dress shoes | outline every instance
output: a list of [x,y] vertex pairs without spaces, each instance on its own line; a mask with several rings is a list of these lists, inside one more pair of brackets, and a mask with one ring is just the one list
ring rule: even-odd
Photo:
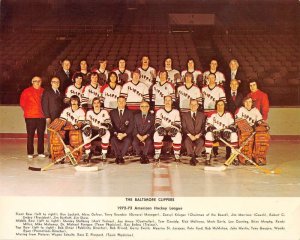
[[190,161],[190,165],[192,166],[196,166],[198,162],[199,161],[197,161],[195,156],[193,156]]
[[120,162],[120,158],[118,157],[116,157],[115,162],[117,164],[121,163]]
[[119,160],[119,164],[125,164],[125,161],[123,157],[120,157]]

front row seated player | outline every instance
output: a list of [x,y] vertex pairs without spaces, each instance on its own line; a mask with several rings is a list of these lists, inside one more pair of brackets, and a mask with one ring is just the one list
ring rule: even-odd
[[156,112],[155,123],[154,144],[155,152],[154,161],[158,161],[160,157],[161,151],[163,144],[163,140],[166,136],[170,136],[173,142],[173,148],[176,162],[180,159],[180,154],[182,137],[181,130],[181,123],[180,114],[178,110],[172,108],[172,96],[164,96],[164,108],[160,109]]
[[[266,122],[264,122],[263,118],[259,110],[253,106],[253,102],[252,98],[248,96],[243,99],[243,106],[238,109],[235,115],[236,120],[239,130],[239,141],[240,145],[243,142],[252,134],[253,130],[256,132],[254,139],[249,139],[248,143],[243,147],[242,152],[248,157],[253,160],[259,165],[266,165],[266,157],[269,146],[270,137],[269,132],[269,127]],[[251,127],[244,127],[239,124],[239,119],[245,119]],[[243,164],[251,164],[243,157],[239,155],[239,161]]]
[[92,138],[98,134],[99,134],[99,137],[95,140],[96,142],[99,138],[101,140],[102,156],[102,161],[106,161],[107,150],[109,145],[110,134],[110,130],[112,126],[110,117],[108,112],[100,107],[101,103],[100,98],[97,97],[92,100],[92,109],[87,112],[86,116],[86,120],[89,124],[83,127],[82,131],[83,139],[84,143],[88,143],[85,146],[85,152],[87,156],[87,157],[84,162],[89,162],[91,159],[93,152],[91,149],[92,143],[89,143],[91,139]]
[[[55,119],[48,127],[53,130],[50,135],[50,147],[51,159],[54,161],[59,158],[65,155],[64,146],[61,139],[68,145],[70,145],[70,151],[75,148],[82,144],[83,140],[82,139],[81,129],[83,128],[85,119],[85,113],[83,109],[79,107],[80,105],[80,100],[78,96],[74,95],[70,97],[70,107],[65,108],[61,114],[59,118]],[[81,149],[73,153],[73,155],[78,162],[81,158],[82,154],[82,149]],[[58,133],[60,136],[59,138]]]
[[[231,144],[234,148],[238,148],[238,137],[236,131],[237,130],[235,125],[233,116],[229,112],[225,112],[225,102],[222,100],[218,100],[216,103],[216,112],[212,113],[207,119],[206,125],[205,130],[206,128],[205,141],[205,148],[207,156],[206,158],[205,165],[211,165],[211,154],[214,141],[217,141],[220,137]],[[238,166],[238,161],[234,160],[233,164]],[[230,154],[226,154],[228,158]]]

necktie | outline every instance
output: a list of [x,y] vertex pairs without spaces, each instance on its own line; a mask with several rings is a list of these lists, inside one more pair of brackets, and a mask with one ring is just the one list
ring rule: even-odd
[[234,79],[235,75],[234,72],[231,72],[231,80]]
[[123,110],[120,110],[119,115],[120,118],[122,118],[123,112]]
[[70,74],[69,71],[66,71],[66,74],[69,78]]
[[236,92],[233,92],[232,95],[233,100],[235,101],[236,97]]
[[196,115],[195,111],[192,115],[193,122],[195,125],[196,119]]
[[146,114],[145,116],[143,113],[142,118],[143,123],[145,123],[146,119]]
[[54,92],[58,95],[59,95],[59,91],[57,90]]

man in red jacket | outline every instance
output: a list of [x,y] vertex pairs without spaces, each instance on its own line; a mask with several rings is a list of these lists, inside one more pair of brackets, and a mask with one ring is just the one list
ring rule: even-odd
[[21,94],[20,101],[20,105],[24,112],[24,116],[26,125],[27,137],[27,150],[28,158],[33,158],[34,150],[34,136],[36,129],[38,136],[38,147],[37,149],[39,157],[45,157],[44,152],[44,134],[46,125],[46,121],[42,110],[41,99],[44,90],[41,86],[42,80],[39,76],[35,76],[32,80],[32,86],[23,90]]
[[255,106],[260,112],[262,114],[263,120],[265,120],[266,121],[268,117],[269,107],[269,102],[268,95],[265,93],[258,89],[257,82],[256,80],[251,80],[249,81],[250,93],[247,95],[253,99]]

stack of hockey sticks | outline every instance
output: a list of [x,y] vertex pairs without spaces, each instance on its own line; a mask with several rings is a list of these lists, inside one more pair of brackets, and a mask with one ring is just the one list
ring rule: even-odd
[[59,133],[51,129],[48,130],[53,131],[54,131],[59,137],[64,147],[65,155],[59,158],[58,159],[42,168],[32,167],[30,165],[28,169],[34,171],[45,171],[52,167],[54,165],[62,161],[66,158],[69,158],[73,166],[75,167],[76,171],[97,171],[99,170],[98,166],[86,166],[86,167],[78,165],[78,164],[74,156],[73,157],[73,153],[79,150],[84,146],[99,137],[99,134],[98,134],[92,138],[89,142],[81,144],[81,145],[75,148],[71,151],[65,144]]

